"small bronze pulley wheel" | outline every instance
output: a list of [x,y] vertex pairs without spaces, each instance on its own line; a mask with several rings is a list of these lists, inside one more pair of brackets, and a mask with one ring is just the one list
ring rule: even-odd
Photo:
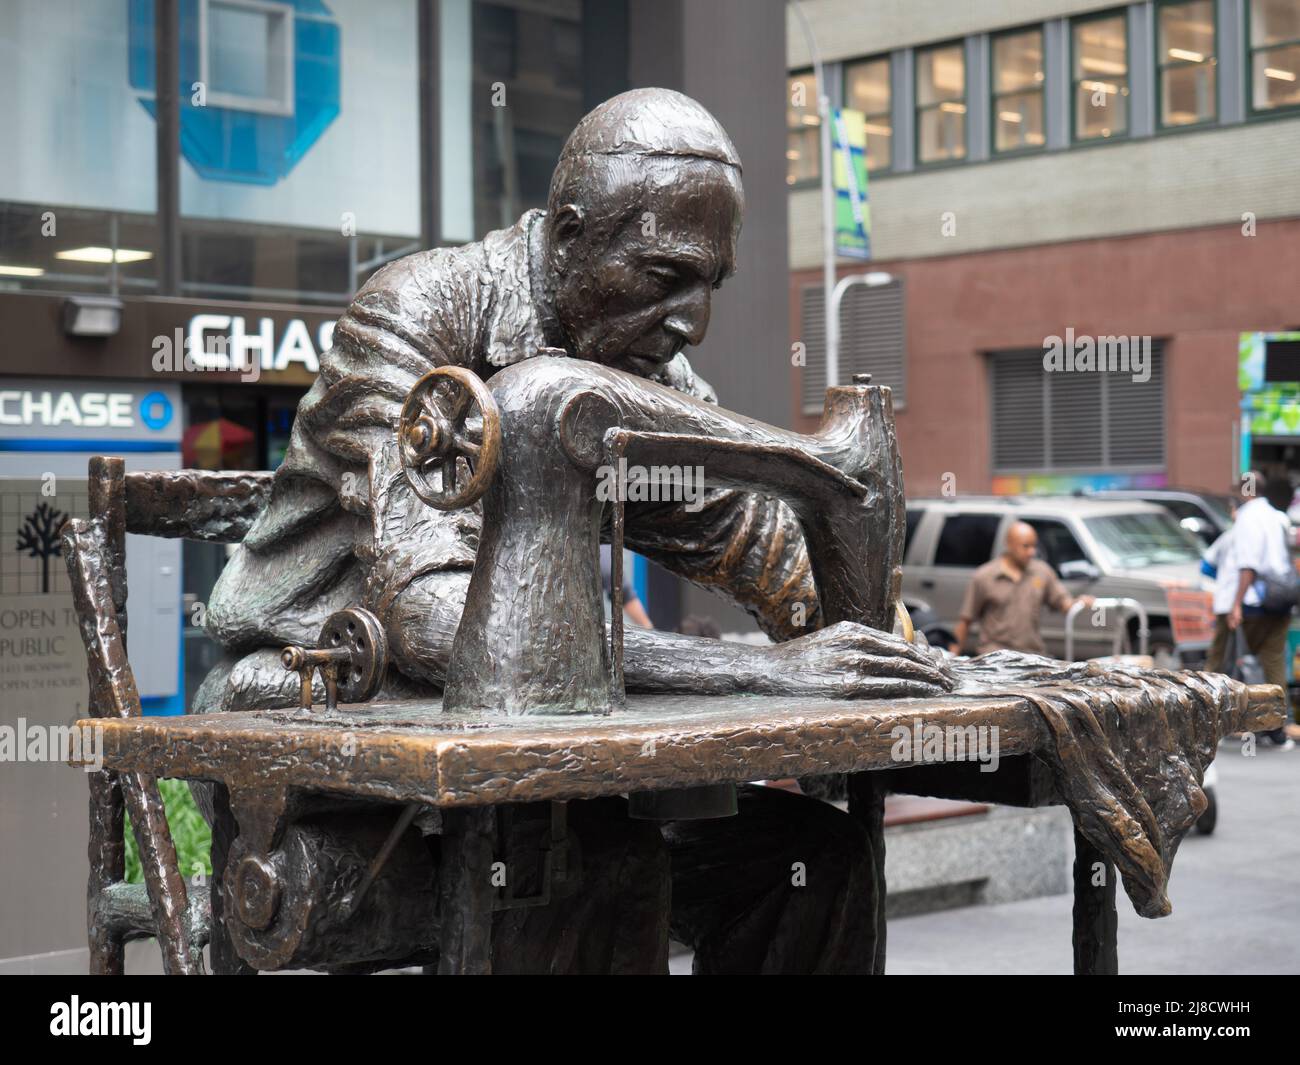
[[312,708],[312,675],[318,668],[321,672],[326,685],[326,709],[334,709],[340,698],[346,703],[366,702],[377,693],[382,683],[388,656],[386,635],[378,619],[368,611],[360,608],[350,608],[331,615],[323,627],[315,650],[291,645],[283,650],[281,660],[286,670],[298,672],[301,684],[300,706],[304,709]]
[[488,388],[476,374],[462,367],[446,366],[433,370],[418,381],[404,401],[397,432],[404,473],[421,501],[439,510],[454,510],[471,505],[484,494],[494,474],[500,452],[501,440],[499,412]]

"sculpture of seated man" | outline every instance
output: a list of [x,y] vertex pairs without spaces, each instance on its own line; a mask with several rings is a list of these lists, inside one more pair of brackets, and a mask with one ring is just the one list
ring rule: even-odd
[[[442,685],[472,568],[481,521],[478,508],[442,513],[420,503],[405,480],[393,435],[403,401],[419,377],[438,365],[465,366],[484,378],[545,348],[620,369],[716,403],[711,388],[693,372],[681,350],[705,339],[712,296],[733,270],[743,208],[740,160],[726,133],[704,107],[673,91],[649,88],[619,95],[585,116],[564,146],[545,212],[535,210],[476,244],[416,253],[378,271],[340,320],[315,384],[301,402],[269,505],[227,565],[208,605],[208,630],[229,653],[199,690],[198,712],[294,705],[299,687],[277,658],[286,643],[314,643],[325,617],[359,603],[376,613],[388,632],[391,655],[386,696],[436,696]],[[502,916],[494,942],[495,969],[625,970],[664,967],[664,917],[671,894],[673,933],[696,948],[697,971],[860,969],[874,928],[866,906],[873,875],[865,836],[849,815],[816,800],[763,788],[743,788],[738,818],[657,826],[628,821],[618,799],[571,804],[590,880],[574,898]],[[632,628],[625,635],[626,688],[663,691],[666,676],[679,691],[700,694],[755,691],[848,696],[936,694],[951,687],[950,677],[927,653],[890,634],[846,623],[821,631],[815,589],[799,524],[784,503],[760,495],[714,489],[698,503],[628,503],[627,546],[747,609],[776,643],[768,648],[712,642],[704,655],[698,638]],[[570,926],[581,932],[582,947],[567,952],[556,946]]]

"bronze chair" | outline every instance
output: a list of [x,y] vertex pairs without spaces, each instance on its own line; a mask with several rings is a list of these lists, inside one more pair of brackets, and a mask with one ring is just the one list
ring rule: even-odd
[[[240,542],[269,499],[272,473],[252,472],[171,471],[127,473],[121,458],[92,457],[88,472],[89,519],[68,521],[63,533],[64,552],[88,661],[91,713],[96,717],[140,717],[141,701],[126,653],[127,607],[125,533],[223,543]],[[166,973],[191,974],[201,971],[201,951],[210,934],[211,914],[207,895],[188,897],[155,777],[139,772],[117,773],[103,768],[90,776],[89,881],[87,891],[87,919],[91,974],[122,974],[126,940],[156,935]],[[124,809],[129,811],[140,855],[144,885],[125,883]]]

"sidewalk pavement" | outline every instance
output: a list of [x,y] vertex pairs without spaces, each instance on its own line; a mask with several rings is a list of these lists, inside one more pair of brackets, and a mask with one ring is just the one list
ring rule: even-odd
[[[1243,757],[1239,741],[1224,741],[1217,756],[1219,815],[1216,829],[1210,837],[1191,832],[1182,843],[1173,866],[1170,888],[1173,914],[1157,920],[1139,919],[1120,886],[1118,951],[1121,974],[1300,974],[1300,804],[1300,748],[1282,752],[1266,742],[1258,745],[1255,757]],[[991,906],[973,907],[892,920],[889,924],[887,974],[1067,974],[1071,972],[1071,896],[1067,894]]]

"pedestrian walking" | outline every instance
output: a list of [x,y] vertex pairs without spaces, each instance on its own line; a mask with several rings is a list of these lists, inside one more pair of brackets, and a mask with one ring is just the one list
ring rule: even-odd
[[[1234,526],[1230,526],[1206,549],[1201,566],[1202,573],[1213,581],[1212,608],[1215,619],[1215,631],[1206,659],[1206,668],[1212,671],[1228,673],[1231,661],[1230,640],[1232,633],[1227,623],[1235,601],[1239,575],[1232,556]],[[1234,499],[1230,504],[1232,517],[1235,522],[1237,505]]]
[[[1280,685],[1286,693],[1286,671],[1285,654],[1292,610],[1295,604],[1296,574],[1288,546],[1289,525],[1284,513],[1273,504],[1272,489],[1284,490],[1288,501],[1291,493],[1286,482],[1272,484],[1260,471],[1253,471],[1244,478],[1243,499],[1234,524],[1230,553],[1232,566],[1237,571],[1237,584],[1227,621],[1229,631],[1241,630],[1248,648],[1263,668],[1267,683]],[[1294,748],[1295,742],[1280,728],[1259,735],[1286,749]]]
[[[1039,630],[1041,610],[1044,604],[1064,613],[1076,602],[1048,564],[1037,558],[1037,534],[1032,526],[1024,522],[1014,522],[1007,531],[1003,554],[975,570],[966,592],[951,652],[961,654],[972,624],[978,623],[980,631],[978,653],[1007,649],[1045,655],[1046,649]],[[1090,605],[1093,597],[1082,596],[1079,600]]]

